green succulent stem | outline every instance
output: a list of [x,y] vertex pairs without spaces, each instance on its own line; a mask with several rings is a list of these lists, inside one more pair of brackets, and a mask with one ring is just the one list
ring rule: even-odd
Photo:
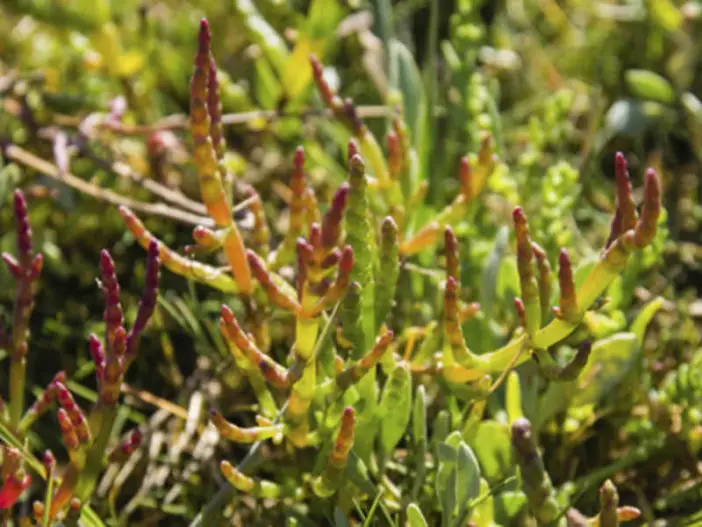
[[24,409],[26,376],[26,357],[23,356],[11,359],[10,372],[10,399],[9,412],[10,424],[13,430],[17,429],[21,421]]
[[[591,271],[577,292],[577,304],[579,311],[577,320],[554,319],[546,326],[537,331],[531,336],[523,334],[499,349],[483,355],[472,355],[470,360],[465,366],[475,368],[487,373],[501,373],[514,361],[512,365],[516,367],[530,359],[534,350],[545,350],[560,342],[570,335],[579,325],[578,321],[597,299],[609,286],[625,266],[629,252],[625,246],[626,242],[619,239],[603,256]],[[524,348],[524,352],[515,361],[515,356]]]
[[75,496],[84,503],[87,503],[93,492],[99,476],[104,466],[104,460],[107,453],[107,449],[111,434],[118,412],[118,405],[109,405],[98,403],[91,414],[91,423],[99,423],[99,431],[95,439],[87,453],[84,467],[80,475],[76,489]]

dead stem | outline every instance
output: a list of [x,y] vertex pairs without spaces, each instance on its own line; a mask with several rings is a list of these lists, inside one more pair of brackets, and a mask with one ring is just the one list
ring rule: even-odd
[[[129,124],[113,121],[105,120],[97,124],[97,126],[115,133],[132,136],[145,135],[160,131],[186,129],[188,125],[188,116],[181,114],[174,114],[149,125],[139,124]],[[291,117],[306,118],[320,116],[331,117],[331,110],[320,111],[312,109],[297,113],[287,113],[274,110],[257,110],[246,112],[226,114],[222,115],[222,124],[226,126],[243,125],[255,120],[273,121],[280,118]],[[370,119],[377,118],[385,118],[392,114],[388,107],[379,105],[357,106],[357,112],[360,118]],[[83,120],[73,116],[57,115],[54,123],[58,125],[78,127]]]
[[213,228],[214,223],[210,218],[198,215],[173,207],[161,202],[157,203],[147,203],[136,201],[88,182],[68,172],[63,174],[56,165],[36,156],[16,145],[10,144],[3,148],[3,152],[6,157],[27,167],[34,169],[87,195],[114,205],[123,205],[142,213],[160,216],[191,225],[200,225]]

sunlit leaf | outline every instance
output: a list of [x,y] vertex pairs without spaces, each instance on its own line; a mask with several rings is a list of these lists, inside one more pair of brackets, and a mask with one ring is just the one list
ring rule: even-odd
[[637,336],[632,333],[619,333],[605,339],[594,342],[587,366],[583,370],[577,380],[578,389],[572,402],[573,406],[595,404],[614,388],[636,362],[640,355],[640,348],[637,344]]
[[419,120],[422,114],[423,96],[423,88],[421,75],[411,52],[405,45],[396,39],[391,39],[389,44],[390,70],[389,74],[391,85],[396,86],[402,95],[405,118],[412,138],[418,137],[420,124]]
[[651,71],[645,70],[628,70],[625,75],[626,82],[632,94],[637,97],[642,99],[655,101],[663,103],[672,103],[675,99],[675,92],[670,82],[661,76]]
[[463,441],[458,447],[456,471],[457,477],[457,484],[458,516],[462,517],[466,508],[470,502],[479,496],[480,492],[480,468],[477,460],[472,450]]
[[401,363],[392,371],[389,378],[384,387],[378,409],[380,420],[380,440],[384,453],[390,453],[402,438],[409,423],[412,403],[411,390],[411,376],[407,363]]
[[411,503],[407,508],[407,516],[410,527],[429,527],[420,509],[417,504]]
[[470,444],[480,464],[482,476],[490,483],[494,484],[504,479],[512,473],[514,469],[513,453],[507,425],[493,421],[484,421],[479,426],[475,437]]

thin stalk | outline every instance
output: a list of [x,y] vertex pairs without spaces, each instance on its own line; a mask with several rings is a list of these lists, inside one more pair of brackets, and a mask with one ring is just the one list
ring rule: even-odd
[[115,205],[122,205],[142,213],[164,217],[179,222],[197,226],[214,227],[214,222],[210,217],[201,216],[161,202],[147,203],[130,199],[110,190],[95,185],[68,172],[62,173],[56,165],[36,156],[14,144],[8,144],[2,148],[3,154],[8,158],[20,164],[36,170],[53,179],[95,199]]
[[42,520],[42,527],[51,527],[51,520],[50,516],[51,506],[51,501],[53,496],[54,482],[53,474],[49,473],[48,475],[46,492],[45,496],[44,509]]

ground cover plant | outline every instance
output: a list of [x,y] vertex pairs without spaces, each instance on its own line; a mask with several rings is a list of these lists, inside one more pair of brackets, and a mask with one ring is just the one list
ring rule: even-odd
[[2,363],[6,365],[0,433],[3,445],[0,505],[5,523],[16,525],[546,525],[695,524],[700,493],[699,328],[698,272],[700,115],[697,36],[702,10],[696,3],[497,2],[203,2],[55,4],[26,0],[3,4],[0,198],[2,202]]

